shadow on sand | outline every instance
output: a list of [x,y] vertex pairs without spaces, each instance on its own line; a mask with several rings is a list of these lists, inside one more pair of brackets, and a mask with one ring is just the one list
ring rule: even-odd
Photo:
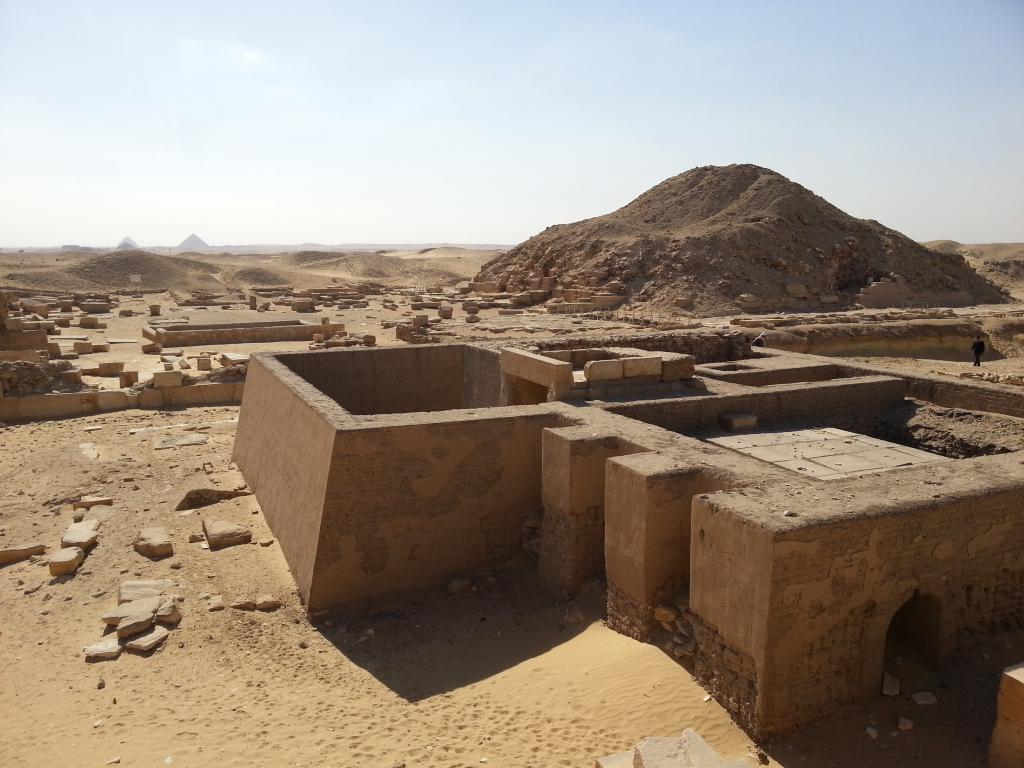
[[320,633],[351,660],[405,700],[415,702],[489,678],[571,639],[593,621],[603,617],[603,596],[595,585],[574,600],[586,619],[573,621],[566,615],[571,603],[544,595],[537,586],[535,569],[518,566],[472,577],[472,590],[450,595],[443,587],[404,595],[363,613],[339,613],[317,617],[315,624]]

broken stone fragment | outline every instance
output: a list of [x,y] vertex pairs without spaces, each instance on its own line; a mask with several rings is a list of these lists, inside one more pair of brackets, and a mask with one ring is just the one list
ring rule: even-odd
[[214,595],[209,600],[208,607],[208,611],[214,612],[217,611],[221,611],[225,609],[225,607],[222,595]]
[[162,604],[162,598],[158,596],[153,596],[122,603],[101,615],[101,619],[108,625],[117,626],[125,617],[147,614],[154,615]]
[[281,602],[272,596],[270,595],[260,595],[256,601],[256,608],[261,611],[269,612],[277,610],[281,607]]
[[99,641],[89,646],[84,649],[84,654],[87,661],[111,660],[118,658],[122,650],[122,646],[116,634],[111,634],[106,636]]
[[134,614],[121,619],[117,625],[117,636],[121,638],[129,637],[140,633],[152,626],[154,619],[153,613],[148,612],[146,613]]
[[166,528],[157,526],[142,529],[138,534],[134,544],[134,549],[139,553],[147,557],[155,559],[169,556],[173,554],[173,548],[169,534]]
[[197,533],[190,533],[188,539],[189,543],[195,543],[204,541],[204,535]]
[[46,548],[44,544],[38,543],[24,543],[0,548],[0,564],[5,564],[19,562],[27,559],[32,556],[44,553]]
[[125,643],[125,648],[129,650],[143,653],[151,651],[160,645],[167,639],[169,632],[166,628],[158,625],[154,625],[150,629],[135,637]]
[[203,527],[206,540],[211,550],[216,550],[236,545],[250,543],[252,536],[251,531],[243,526],[236,523],[225,521],[209,521],[203,520]]
[[170,626],[174,626],[180,623],[182,616],[175,600],[171,598],[165,598],[155,612],[155,620],[159,623]]
[[938,704],[938,700],[934,693],[927,691],[920,691],[912,694],[911,697],[915,703],[920,706],[926,706]]
[[118,590],[118,604],[149,597],[159,597],[170,586],[170,582],[166,580],[149,580],[147,581],[125,581],[120,584]]
[[84,560],[85,554],[82,548],[75,546],[60,549],[52,555],[49,560],[49,571],[51,575],[56,576],[73,574],[78,568]]
[[240,598],[232,603],[231,606],[234,609],[248,611],[252,611],[256,609],[256,601],[251,598]]

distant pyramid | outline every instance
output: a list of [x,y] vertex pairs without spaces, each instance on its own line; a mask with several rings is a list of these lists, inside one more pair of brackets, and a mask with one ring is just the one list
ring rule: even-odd
[[178,248],[183,249],[189,249],[191,250],[210,247],[209,245],[193,232],[179,244]]
[[120,241],[116,249],[123,250],[138,249],[138,244],[131,238],[127,236]]

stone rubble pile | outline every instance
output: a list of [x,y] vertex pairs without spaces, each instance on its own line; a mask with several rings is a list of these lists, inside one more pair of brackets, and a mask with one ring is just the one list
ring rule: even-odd
[[107,628],[107,633],[95,643],[83,649],[86,661],[112,660],[118,658],[123,650],[144,653],[152,652],[166,641],[172,629],[180,623],[182,616],[179,606],[184,600],[184,596],[164,594],[171,585],[166,579],[145,581],[124,581],[119,586],[116,606],[102,614],[101,618]]

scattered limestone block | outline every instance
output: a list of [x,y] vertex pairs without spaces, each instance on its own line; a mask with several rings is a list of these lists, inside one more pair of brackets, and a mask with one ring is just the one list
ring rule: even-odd
[[118,602],[119,604],[150,597],[160,597],[166,589],[170,586],[170,582],[166,580],[149,580],[145,581],[127,581],[120,583],[118,591]]
[[[96,528],[98,527],[98,521],[91,520],[72,524],[66,529],[61,538],[61,547],[78,547],[84,550],[88,550],[96,544],[98,536]],[[97,525],[90,525],[95,522]]]
[[210,597],[207,608],[211,612],[221,611],[225,609],[225,607],[222,595],[214,595]]
[[695,372],[695,359],[692,355],[674,354],[662,354],[662,369],[661,378],[663,382],[672,382],[687,379],[693,379]]
[[232,609],[250,611],[256,610],[256,601],[251,598],[240,598],[231,604]]
[[139,532],[134,543],[134,548],[138,553],[153,559],[169,556],[173,554],[173,546],[167,529],[162,526],[144,528]]
[[125,648],[129,650],[144,653],[152,651],[164,642],[167,638],[169,634],[169,630],[162,626],[154,625],[144,632],[138,635],[125,643]]
[[593,360],[586,363],[584,367],[584,376],[589,382],[598,381],[615,380],[623,378],[623,362],[620,358],[613,360]]
[[622,358],[623,374],[625,378],[652,376],[655,377],[660,377],[662,373],[662,361],[660,357],[654,356],[649,357],[636,357]]
[[128,615],[118,622],[116,631],[118,637],[123,638],[132,636],[141,633],[153,625],[154,619],[154,614],[150,612]]
[[49,560],[49,573],[54,576],[74,574],[84,560],[85,554],[82,548],[75,546],[63,548],[54,553]]
[[719,420],[720,426],[727,431],[734,432],[752,430],[757,428],[758,422],[757,416],[753,414],[737,413],[720,414]]
[[106,496],[83,496],[77,501],[73,503],[73,509],[90,509],[94,506],[99,505],[112,505],[113,501],[112,497]]
[[201,356],[196,359],[197,369],[201,371],[208,371],[212,370],[212,361],[210,357]]
[[154,371],[152,382],[154,387],[159,388],[163,388],[178,387],[182,385],[183,375],[180,370]]
[[119,373],[119,388],[127,388],[132,386],[138,382],[139,375],[138,371],[123,371]]
[[211,550],[216,550],[231,546],[249,543],[253,537],[250,530],[239,524],[226,521],[211,521],[203,520],[203,527],[204,533]]
[[19,562],[27,559],[32,556],[44,553],[46,546],[40,543],[24,543],[0,548],[0,564],[5,564]]
[[920,691],[912,694],[911,697],[915,703],[920,706],[928,706],[937,704],[938,700],[934,693],[927,691]]
[[84,653],[87,661],[113,660],[119,657],[122,650],[122,646],[116,634],[109,634],[99,641],[85,648]]
[[163,598],[156,596],[152,596],[129,601],[118,605],[102,614],[101,619],[108,625],[115,626],[128,616],[148,614],[155,614],[161,606]]

